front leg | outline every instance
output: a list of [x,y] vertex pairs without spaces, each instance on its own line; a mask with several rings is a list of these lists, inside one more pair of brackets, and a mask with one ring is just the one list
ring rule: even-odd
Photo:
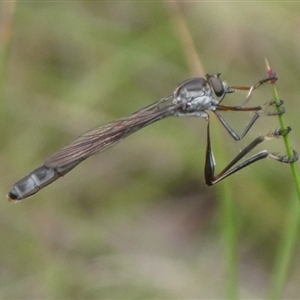
[[[230,135],[236,140],[241,140],[248,132],[256,121],[260,116],[271,116],[280,115],[284,113],[285,111],[284,107],[282,107],[283,101],[281,101],[279,105],[276,105],[277,107],[280,106],[280,109],[277,111],[268,111],[269,106],[275,106],[274,102],[272,101],[267,103],[262,106],[252,107],[234,106],[230,106],[218,105],[216,111],[214,111],[215,114],[221,123]],[[249,112],[254,112],[254,114],[248,124],[244,130],[240,135],[235,132],[223,117],[218,111],[226,111]]]
[[241,91],[248,91],[248,93],[242,105],[243,107],[247,105],[251,98],[254,91],[262,85],[268,82],[275,82],[277,79],[275,72],[273,75],[258,81],[257,83],[249,87],[245,86],[231,86],[228,88],[232,91],[238,90]]

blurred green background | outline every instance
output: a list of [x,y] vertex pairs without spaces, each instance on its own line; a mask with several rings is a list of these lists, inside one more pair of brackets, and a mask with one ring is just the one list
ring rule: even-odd
[[[299,3],[239,2],[184,3],[160,2],[21,2],[0,3],[1,106],[0,113],[1,150],[0,155],[2,208],[0,212],[0,299],[189,299],[226,298],[226,259],[223,205],[224,188],[230,191],[236,216],[234,224],[238,232],[238,287],[241,298],[264,298],[269,291],[280,242],[289,219],[290,207],[295,203],[295,211],[299,209],[289,166],[266,160],[247,168],[214,187],[205,187],[203,174],[205,153],[205,120],[193,118],[169,118],[145,128],[114,147],[85,161],[70,173],[29,199],[16,204],[7,202],[5,196],[15,182],[43,163],[47,157],[87,130],[129,114],[173,92],[178,83],[190,77],[220,72],[229,85],[251,85],[266,75],[264,57],[268,58],[279,78],[277,85],[280,96],[285,100],[286,121],[293,129],[290,135],[294,148],[300,150],[299,136],[300,126],[298,112],[299,98],[300,38]],[[258,135],[278,128],[278,118],[262,117],[243,141],[235,143],[212,115],[217,170],[221,170],[231,158]],[[299,245],[295,245],[283,298],[298,299],[300,274]],[[251,117],[247,114],[227,114],[226,119],[239,133]],[[251,104],[260,105],[272,99],[271,87],[267,85],[255,92]],[[204,70],[200,75],[186,33],[182,31],[182,18],[185,22]],[[282,140],[263,144],[262,149],[285,153]],[[228,97],[226,104],[237,105],[243,101],[245,94],[238,93]]]

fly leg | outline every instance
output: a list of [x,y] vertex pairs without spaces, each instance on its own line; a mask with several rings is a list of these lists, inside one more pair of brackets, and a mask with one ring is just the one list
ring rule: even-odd
[[264,150],[248,158],[242,162],[238,164],[237,163],[243,158],[251,151],[264,141],[276,138],[278,138],[287,134],[292,130],[289,126],[286,130],[277,130],[266,135],[260,136],[255,139],[238,154],[219,174],[215,175],[215,161],[213,153],[211,144],[210,131],[210,121],[207,117],[207,147],[206,151],[205,172],[205,181],[208,186],[214,185],[215,184],[238,171],[258,161],[266,158],[270,158],[278,161],[284,163],[292,163],[298,160],[298,153],[293,149],[294,156],[291,158],[285,156],[281,156],[274,153],[270,153],[268,150]]
[[[255,84],[254,85],[249,87],[245,86],[231,86],[227,89],[231,92],[236,91],[234,90],[244,91],[248,91],[248,93],[242,105],[242,107],[246,106],[251,98],[254,91],[262,85],[268,82],[275,82],[277,79],[276,75],[274,72],[272,75],[263,79],[259,81]],[[224,99],[223,97],[219,103]]]
[[[279,104],[275,104],[273,101],[267,103],[262,106],[253,107],[235,106],[230,106],[218,105],[216,110],[214,112],[217,117],[221,123],[230,135],[237,141],[237,140],[241,140],[248,132],[256,121],[260,116],[271,116],[280,115],[286,112],[283,106],[281,106],[283,103],[282,99]],[[237,134],[218,111],[229,111],[250,112],[254,112],[254,114],[251,119],[250,121],[242,133],[241,135]],[[275,111],[268,111],[269,106],[276,106],[277,110]]]

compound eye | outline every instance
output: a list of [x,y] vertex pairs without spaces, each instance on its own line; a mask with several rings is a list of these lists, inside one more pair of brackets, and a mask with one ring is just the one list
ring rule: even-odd
[[215,93],[217,97],[221,97],[224,93],[224,85],[222,81],[220,80],[218,76],[210,76],[208,79],[209,82]]

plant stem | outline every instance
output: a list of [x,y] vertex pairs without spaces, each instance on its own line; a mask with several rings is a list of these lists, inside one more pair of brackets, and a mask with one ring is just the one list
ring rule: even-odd
[[[297,239],[299,220],[300,222],[299,205],[295,200],[294,202],[294,197],[292,197],[287,217],[287,221],[286,225],[283,230],[282,234],[282,238],[279,244],[279,247],[277,255],[275,259],[273,273],[272,271],[271,286],[270,299],[281,299],[285,285],[287,280],[289,268]],[[299,175],[297,171],[295,163],[291,163],[290,165],[292,173],[296,188],[296,193],[300,203],[300,184]],[[284,135],[283,137],[288,157],[292,158],[294,154],[289,137],[289,135]],[[274,101],[277,105],[281,102],[276,88],[275,81],[271,82]],[[279,115],[280,130],[286,130],[287,127],[283,115]],[[270,77],[275,74],[272,70],[267,60],[266,61],[267,70]],[[277,107],[278,111],[281,108]]]

